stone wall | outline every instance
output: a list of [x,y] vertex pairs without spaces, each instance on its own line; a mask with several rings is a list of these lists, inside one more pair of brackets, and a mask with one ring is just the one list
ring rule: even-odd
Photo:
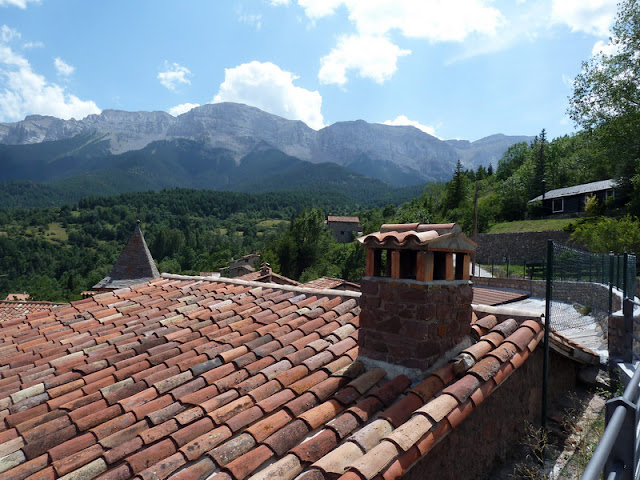
[[564,231],[529,232],[494,234],[478,234],[477,239],[478,247],[476,253],[476,262],[485,264],[496,263],[502,263],[504,257],[509,259],[511,263],[540,262],[546,258],[547,240],[550,239],[559,244],[576,246],[578,249],[583,247],[570,242],[570,234]]
[[423,283],[412,280],[401,280],[379,277],[364,277],[361,281],[359,351],[361,356],[374,360],[414,369],[425,370],[465,338],[470,332],[472,289],[468,281]]
[[[594,283],[578,282],[568,282],[556,281],[553,285],[553,298],[562,301],[570,303],[576,303],[591,307],[595,312],[602,313],[608,313],[608,287],[604,285]],[[536,280],[505,278],[473,277],[473,284],[479,286],[484,286],[498,288],[506,288],[531,292],[531,296],[544,298],[546,295],[546,281]],[[617,295],[613,295],[613,311],[621,309],[621,300]]]
[[[509,454],[524,436],[527,422],[537,428],[540,423],[543,346],[542,342],[521,368],[515,371],[456,428],[437,445],[403,477],[408,480],[438,479],[443,480],[466,480],[487,478],[496,464],[506,461]],[[549,395],[550,399],[557,399],[575,386],[578,368],[576,363],[551,351],[550,356]]]

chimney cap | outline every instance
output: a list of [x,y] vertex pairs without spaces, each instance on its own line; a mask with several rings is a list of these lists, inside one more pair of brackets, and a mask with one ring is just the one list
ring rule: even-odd
[[414,223],[412,224],[383,224],[380,231],[358,238],[360,243],[369,248],[384,248],[425,250],[433,248],[455,251],[475,252],[477,244],[463,234],[461,228],[457,223],[439,224],[430,224]]

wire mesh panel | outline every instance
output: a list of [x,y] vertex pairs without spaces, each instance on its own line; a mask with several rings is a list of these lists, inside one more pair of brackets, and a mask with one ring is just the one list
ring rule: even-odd
[[606,329],[606,316],[611,309],[618,309],[623,296],[633,296],[635,291],[636,260],[634,255],[621,255],[595,254],[553,243],[553,249],[551,274],[552,290],[550,312],[552,326],[558,330],[579,329]]

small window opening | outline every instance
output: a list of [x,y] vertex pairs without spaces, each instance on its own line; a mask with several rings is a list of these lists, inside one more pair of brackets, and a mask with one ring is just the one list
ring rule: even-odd
[[463,280],[464,276],[465,254],[463,253],[456,253],[454,256],[455,280]]
[[446,280],[446,252],[434,251],[434,271],[433,280]]
[[407,250],[402,250],[400,253],[400,278],[407,279],[416,279],[416,275],[417,259],[415,251]]

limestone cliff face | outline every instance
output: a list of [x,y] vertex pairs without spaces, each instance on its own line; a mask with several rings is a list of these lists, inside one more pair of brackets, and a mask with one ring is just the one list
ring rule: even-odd
[[367,163],[372,167],[379,162],[391,163],[399,167],[401,171],[409,175],[416,175],[425,180],[436,180],[449,177],[455,168],[457,157],[453,149],[444,142],[412,126],[392,126],[380,124],[372,124],[359,120],[357,121],[336,123],[319,131],[319,142],[314,161],[332,161],[347,166],[363,166],[355,169],[361,173]]
[[316,140],[317,133],[302,122],[289,120],[265,112],[256,108],[234,103],[220,103],[201,106],[179,116],[167,133],[169,138],[186,138],[202,142],[212,147],[223,148],[236,152],[240,156],[245,155],[257,145],[265,142],[292,156],[305,160],[311,160],[311,149]]
[[16,145],[37,143],[70,138],[76,135],[91,133],[109,141],[110,152],[116,154],[141,149],[153,142],[160,140],[189,139],[210,147],[227,149],[237,161],[261,145],[269,145],[291,156],[314,163],[333,162],[369,176],[381,179],[395,185],[405,185],[450,178],[459,157],[472,169],[474,160],[493,159],[510,145],[510,137],[486,143],[492,154],[483,156],[483,142],[474,142],[472,149],[463,142],[444,142],[413,127],[371,124],[361,120],[335,123],[316,132],[301,121],[288,120],[253,107],[234,103],[206,104],[176,117],[164,112],[133,112],[106,110],[98,115],[90,115],[81,120],[63,120],[48,116],[32,115],[17,123],[0,123],[0,143]]

